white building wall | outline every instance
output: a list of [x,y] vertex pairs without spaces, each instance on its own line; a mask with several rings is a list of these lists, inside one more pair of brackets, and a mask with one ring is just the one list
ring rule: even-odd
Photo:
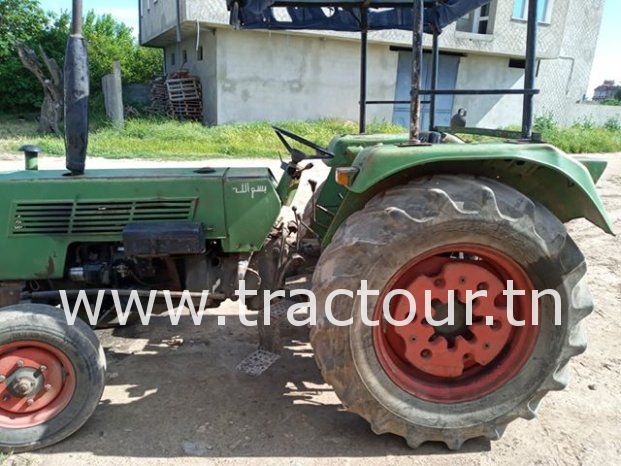
[[[518,89],[523,88],[524,78],[524,69],[509,68],[509,58],[492,56],[476,55],[469,55],[460,59],[456,89],[490,89],[495,88]],[[517,125],[521,125],[521,115],[522,97],[518,95],[508,95],[504,96],[492,95],[485,96],[478,95],[476,96],[456,96],[454,102],[454,114],[460,107],[469,111],[466,118],[468,126],[475,126],[487,128],[498,128]]]
[[[542,91],[535,98],[535,115],[550,115],[563,124],[570,124],[584,118],[584,112],[574,104],[581,99],[587,91],[603,9],[603,0],[555,0],[553,7],[551,23],[540,27],[539,54],[540,62],[536,86]],[[508,58],[470,54],[461,60],[457,88],[513,88],[518,89],[523,87],[524,70],[508,68]],[[456,96],[454,109],[465,108],[469,111],[468,125],[493,128],[521,125],[522,96]],[[520,30],[519,22],[511,21],[502,33],[503,38],[510,37],[510,29]],[[549,48],[549,37],[555,37],[556,48]],[[509,13],[499,10],[499,15],[503,19]],[[506,9],[508,2],[501,2],[498,7]]]
[[[514,0],[496,0],[493,9],[493,35],[489,36],[456,31],[456,24],[446,26],[440,40],[441,47],[446,50],[461,52],[468,52],[472,51],[489,54],[502,55],[519,55],[524,53],[527,25],[525,21],[512,18]],[[553,0],[552,16],[554,20],[549,24],[542,25],[539,36],[540,54],[546,57],[553,57],[557,55],[565,28],[565,16],[567,15],[569,3],[575,0]],[[187,20],[224,25],[229,23],[229,14],[224,0],[182,0],[184,4],[184,16]],[[411,45],[411,32],[398,30],[387,30],[385,31],[370,31],[369,36],[370,40],[396,45]],[[321,35],[359,40],[359,33],[323,31],[304,31],[304,33],[314,35]],[[431,46],[431,35],[425,35],[424,40],[425,46]],[[585,3],[600,2],[603,0],[585,0]]]
[[[217,79],[218,85],[218,123],[261,120],[277,121],[295,119],[338,118],[352,120],[358,120],[359,82],[359,45],[355,42],[297,35],[218,29]],[[370,45],[368,59],[368,80],[369,98],[376,100],[390,100],[394,99],[398,53],[390,52],[388,45]],[[392,119],[392,105],[378,106],[368,106],[368,121]]]
[[535,98],[535,110],[538,115],[550,115],[560,122],[574,121],[571,115],[575,103],[581,101],[587,91],[595,53],[596,44],[603,12],[604,0],[566,0],[568,4],[568,11],[565,29],[565,33],[562,37],[559,52],[553,60],[542,60],[538,85],[541,89],[541,94]]
[[[359,43],[355,34],[293,34],[259,31],[235,31],[224,25],[228,16],[224,4],[194,0],[180,0],[182,8],[182,35],[188,38],[183,45],[195,42],[197,29],[217,27],[211,39],[200,33],[205,55],[204,63],[191,71],[201,77],[205,91],[205,123],[222,123],[238,121],[304,119],[332,117],[356,120],[358,115]],[[539,37],[539,71],[537,82],[542,94],[535,97],[535,115],[552,115],[560,122],[572,121],[573,104],[580,100],[587,89],[603,7],[603,0],[554,0],[550,25],[541,25]],[[439,42],[443,50],[467,53],[461,60],[457,83],[457,88],[519,88],[523,86],[524,69],[509,68],[509,58],[524,56],[526,23],[511,18],[513,0],[498,0],[492,35],[471,34],[455,31],[455,25],[448,26]],[[368,99],[390,100],[394,98],[398,54],[389,50],[390,44],[408,44],[412,35],[402,30],[370,33]],[[455,96],[454,109],[467,108],[469,125],[494,128],[520,125],[522,96]],[[143,42],[158,31],[167,31],[151,41],[151,45],[166,44],[168,53],[174,46],[174,0],[158,0],[142,18]],[[368,120],[392,120],[392,105],[368,107]]]
[[[138,0],[140,4],[141,17],[140,18],[140,44],[146,44],[161,34],[176,27],[177,19],[177,15],[176,0]],[[184,6],[186,0],[180,0],[180,6]]]
[[558,120],[561,125],[570,126],[576,123],[584,123],[588,122],[601,126],[611,121],[615,121],[621,125],[621,106],[615,106],[601,105],[594,103],[573,103],[568,106],[565,117]]

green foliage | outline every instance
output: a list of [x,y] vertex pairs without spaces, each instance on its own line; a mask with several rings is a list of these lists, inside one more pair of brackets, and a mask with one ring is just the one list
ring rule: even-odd
[[615,94],[615,100],[619,101],[621,105],[621,89],[619,89]]
[[598,153],[621,152],[621,131],[612,131],[606,128],[601,127],[593,128],[586,128],[583,126],[574,126],[569,128],[561,128],[556,132],[548,134],[544,134],[544,140],[556,146],[569,153]]
[[162,50],[138,47],[132,35],[132,29],[116,20],[108,14],[97,17],[91,10],[86,16],[84,24],[84,35],[88,43],[88,48],[91,79],[91,88],[95,93],[101,89],[101,79],[112,70],[113,61],[120,61],[124,84],[149,82],[155,73],[162,73]]
[[617,118],[611,118],[604,124],[604,128],[610,131],[616,131],[621,132],[621,123],[619,119]]
[[600,101],[601,106],[602,105],[617,106],[621,106],[621,99],[619,98],[615,99],[608,99]]
[[554,131],[559,127],[551,114],[546,114],[548,115],[543,115],[535,117],[534,128],[535,131],[541,133]]
[[15,45],[18,40],[28,43],[38,41],[46,27],[48,19],[36,0],[1,0],[0,5],[0,90],[0,109],[17,110],[26,107],[32,108],[40,103],[41,97],[40,85],[31,73],[23,68],[16,52]]
[[559,127],[552,119],[544,125],[537,129],[542,133],[543,140],[569,153],[604,153],[617,152],[621,151],[621,126],[618,120],[614,119],[609,120],[604,126],[597,126],[591,119],[585,119],[575,123],[570,127]]
[[[561,127],[551,115],[543,115],[535,118],[534,131],[541,133],[543,141],[552,144],[567,153],[604,153],[621,152],[621,123],[616,119],[611,119],[602,126],[598,126],[589,118],[575,123],[570,127]],[[459,135],[466,143],[477,143],[496,142],[500,139],[485,136],[467,135]],[[503,129],[520,131],[520,127],[509,127]]]
[[596,128],[596,126],[594,122],[591,118],[586,117],[580,121],[576,121],[571,127],[572,128],[583,130],[592,130]]
[[[181,122],[174,120],[159,118],[137,118],[127,120],[124,130],[116,130],[105,120],[92,120],[91,133],[89,137],[89,155],[113,158],[180,159],[187,160],[220,157],[242,158],[257,157],[275,158],[279,155],[286,156],[286,152],[268,122],[236,124],[207,127],[195,122]],[[353,122],[329,119],[314,121],[298,121],[277,123],[282,126],[322,145],[327,145],[335,135],[357,133],[357,124]],[[62,139],[52,136],[42,137],[26,130],[20,130],[18,124],[7,124],[0,119],[0,128],[6,125],[9,129],[4,136],[4,130],[0,129],[0,150],[15,150],[26,141],[40,145],[47,154],[64,155],[64,147]],[[368,125],[368,132],[387,133],[403,132],[403,128],[386,123],[372,123]]]
[[[62,68],[64,60],[65,47],[70,27],[70,15],[65,12],[59,15],[52,13],[46,13],[41,9],[37,0],[0,0],[0,90],[0,111],[19,112],[36,111],[40,105],[43,93],[40,85],[31,73],[23,68],[17,54],[15,46],[17,41],[22,41],[37,51],[40,44],[50,57],[55,59]],[[140,47],[133,37],[131,28],[117,21],[110,15],[97,16],[91,11],[85,16],[84,33],[88,44],[92,91],[96,94],[101,88],[101,78],[112,70],[112,61],[119,60],[122,65],[124,84],[148,82],[154,74],[162,72],[163,57],[161,50]]]
[[0,4],[0,58],[4,58],[13,54],[15,42],[19,40],[26,41],[33,38],[37,38],[40,33],[42,28],[47,22],[47,18],[44,12],[39,6],[39,2],[35,0],[3,0]]
[[[241,158],[258,157],[274,158],[279,155],[286,156],[286,152],[274,134],[270,123],[264,122],[224,125],[209,127],[193,122],[183,122],[161,118],[135,118],[127,120],[125,128],[121,130],[114,129],[107,119],[99,117],[97,113],[91,113],[91,133],[89,139],[89,155],[113,158],[140,158],[156,160],[191,160],[221,157]],[[537,119],[537,131],[541,131],[545,141],[569,153],[590,153],[621,152],[621,133],[619,121],[609,122],[603,127],[598,127],[587,121],[568,128],[559,127],[552,118]],[[22,144],[33,143],[41,146],[47,154],[62,156],[64,152],[63,139],[53,136],[41,136],[37,134],[34,119],[18,120],[14,117],[0,117],[0,151],[16,151]],[[290,121],[277,124],[322,145],[327,145],[334,136],[342,134],[353,134],[357,132],[357,123],[332,119],[313,121]],[[404,128],[388,123],[373,123],[368,125],[369,133],[402,133]],[[498,139],[463,136],[470,142],[481,142],[498,141]],[[92,107],[97,106],[98,99],[94,99]]]

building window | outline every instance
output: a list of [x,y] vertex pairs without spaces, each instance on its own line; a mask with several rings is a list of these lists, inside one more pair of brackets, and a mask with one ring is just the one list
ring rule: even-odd
[[197,61],[202,61],[203,59],[203,46],[199,46],[197,50]]
[[[520,69],[525,70],[526,66],[526,60],[524,59],[510,59],[509,62],[509,68]],[[541,62],[541,60],[537,60],[536,67],[536,75],[538,78]]]
[[[538,21],[544,23],[550,23],[551,19],[552,6],[553,0],[539,0],[538,5]],[[514,0],[513,14],[513,18],[521,20],[527,20],[528,12],[528,0]]]
[[492,22],[493,12],[495,5],[495,0],[491,1],[491,2],[480,7],[459,19],[456,25],[456,30],[459,31],[477,34],[493,34]]
[[175,66],[176,62],[176,59],[174,51],[170,56],[170,62],[171,66]]
[[521,69],[525,69],[526,65],[526,61],[523,59],[510,59],[509,62],[509,67],[512,68]]
[[187,50],[183,50],[182,53],[183,63],[182,61],[182,66],[186,64],[187,64],[188,60]]

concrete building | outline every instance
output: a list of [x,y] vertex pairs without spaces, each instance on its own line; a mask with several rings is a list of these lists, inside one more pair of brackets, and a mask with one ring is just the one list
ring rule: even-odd
[[605,80],[603,84],[595,88],[594,93],[593,100],[600,100],[615,99],[617,95],[621,92],[621,85],[616,83],[614,80]]
[[[231,29],[225,0],[140,0],[140,42],[144,45],[164,48],[167,72],[184,67],[201,78],[204,91],[204,122],[210,124],[258,120],[314,119],[328,117],[356,120],[358,115],[359,43],[357,34],[307,31],[300,32],[238,31]],[[448,27],[441,36],[440,88],[523,88],[527,0],[492,0],[492,2]],[[603,8],[603,0],[541,0],[539,39],[538,86],[543,91],[536,99],[536,113],[555,116],[561,122],[569,122],[573,107],[586,94]],[[368,77],[368,100],[409,100],[411,33],[403,31],[377,31],[369,34]],[[492,128],[520,124],[522,96],[441,96],[438,105],[438,124],[448,124],[451,115],[459,108],[468,109],[468,125]],[[408,121],[408,105],[369,105],[368,120],[384,120],[404,124]],[[430,54],[425,54],[424,80],[428,82]],[[425,35],[425,46],[430,47],[431,36]]]

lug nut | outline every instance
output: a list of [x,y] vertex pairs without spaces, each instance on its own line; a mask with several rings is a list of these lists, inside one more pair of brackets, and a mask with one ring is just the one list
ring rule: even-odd
[[44,387],[45,391],[49,391],[52,390],[52,386],[51,384],[48,384],[44,385]]
[[41,365],[39,369],[41,373],[42,372],[45,372],[47,370],[47,366],[43,365]]
[[0,383],[1,383],[5,382],[6,378],[4,375],[0,375]]
[[20,359],[20,360],[17,361],[16,365],[19,367],[23,367],[24,365],[24,361]]
[[34,400],[32,399],[28,399],[26,402],[28,406],[30,406],[34,404]]

